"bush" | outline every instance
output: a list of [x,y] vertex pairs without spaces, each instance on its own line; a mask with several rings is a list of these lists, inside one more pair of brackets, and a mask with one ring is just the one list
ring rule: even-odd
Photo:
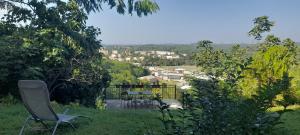
[[0,105],[14,105],[18,103],[19,101],[10,94],[8,94],[8,95],[2,98],[0,98]]
[[100,110],[102,110],[106,109],[106,104],[102,97],[98,97],[96,100],[96,104],[95,102],[96,106],[96,108]]
[[[190,134],[205,135],[260,135],[271,134],[276,125],[280,123],[280,118],[283,113],[288,111],[287,106],[295,103],[294,93],[291,87],[292,78],[289,75],[288,71],[294,63],[295,50],[294,42],[288,39],[281,45],[267,40],[260,47],[264,49],[258,51],[253,57],[245,58],[245,51],[238,46],[234,46],[228,53],[222,50],[215,50],[211,45],[212,41],[201,41],[198,46],[199,52],[195,56],[197,65],[203,68],[207,75],[210,75],[211,80],[201,80],[195,79],[191,80],[193,91],[183,96],[183,109],[173,112],[169,110],[167,105],[159,100],[160,104],[160,110],[165,129],[164,133],[169,135],[173,134],[184,135]],[[273,107],[274,103],[285,107],[282,111],[269,112],[268,109]],[[241,81],[249,78],[257,82],[257,87],[251,89],[254,83],[245,83],[241,86]],[[250,89],[256,91],[246,96],[244,92],[249,92]],[[280,95],[282,96],[281,100],[277,100]]]
[[[109,82],[110,80],[110,76],[107,71],[102,69],[101,67],[101,63],[95,63],[98,65],[94,67],[89,66],[88,64],[82,65],[82,67],[77,69],[78,73],[75,74],[71,80],[57,80],[52,88],[51,95],[51,99],[63,104],[68,104],[72,102],[77,102],[81,104],[82,105],[90,107],[96,107],[96,99],[99,97],[103,97],[104,88],[108,87]],[[95,64],[94,62],[91,63]]]
[[260,135],[271,134],[276,125],[280,123],[280,118],[282,114],[288,110],[273,112],[266,111],[272,106],[272,102],[276,95],[284,89],[286,82],[285,77],[281,80],[278,80],[276,83],[265,86],[260,90],[259,94],[250,99],[234,98],[228,93],[233,90],[224,89],[217,80],[193,80],[192,82],[194,89],[192,94],[185,94],[184,99],[184,104],[183,109],[173,112],[169,110],[167,105],[161,102],[160,107],[160,111],[162,114],[162,121],[165,126],[165,134],[172,135],[170,134],[186,135],[190,134],[205,135],[216,135],[214,134],[223,135]]
[[[7,10],[9,10],[0,21],[0,53],[0,96],[5,96],[10,92],[15,98],[20,98],[17,86],[17,82],[24,79],[29,80],[42,80],[46,82],[51,95],[51,99],[61,103],[67,104],[71,102],[77,101],[82,104],[88,106],[95,106],[95,101],[97,97],[101,92],[102,88],[107,87],[109,80],[109,75],[101,65],[102,56],[98,51],[101,46],[101,41],[97,38],[100,33],[100,29],[86,25],[87,15],[75,1],[56,1],[56,6],[52,6],[48,8],[52,3],[37,1],[31,1],[26,4],[33,9],[40,9],[38,10],[30,10],[26,8],[15,6]],[[34,16],[38,14],[38,17],[24,17],[27,16]],[[19,25],[21,22],[28,22],[23,25]]]

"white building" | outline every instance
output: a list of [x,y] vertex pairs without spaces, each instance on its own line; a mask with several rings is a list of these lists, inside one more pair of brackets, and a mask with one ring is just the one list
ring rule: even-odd
[[197,79],[210,80],[212,78],[204,74],[197,74],[199,75],[195,75],[193,76],[197,78]]
[[181,90],[185,90],[193,88],[189,85],[185,85],[179,88],[183,89]]
[[178,55],[174,55],[176,56],[170,55],[169,55],[165,57],[167,58],[165,59],[179,59],[181,57]]
[[112,50],[112,54],[118,54],[118,51],[116,50]]
[[177,68],[176,70],[175,68],[176,73],[183,74],[184,74],[185,69],[181,68]]
[[166,59],[173,59],[173,56],[166,56]]
[[131,63],[136,66],[141,66],[141,63]]
[[159,55],[171,55],[176,54],[174,52],[164,51],[156,51],[156,54]]
[[115,54],[111,54],[110,59],[116,59],[117,57],[117,55]]
[[99,51],[101,54],[102,52],[102,54],[107,56],[109,53],[107,49],[103,48],[102,47]]
[[137,79],[142,80],[146,80],[152,83],[156,83],[159,82],[159,78],[152,75],[148,75],[150,76],[144,76]]
[[183,74],[188,75],[192,75],[192,72],[190,71],[184,71]]
[[126,57],[125,60],[126,61],[130,61],[132,59],[130,57]]
[[148,70],[153,71],[157,70],[156,69],[156,67],[148,67]]
[[184,79],[184,75],[183,74],[173,73],[163,73],[162,76],[163,79],[168,80],[183,80]]
[[142,62],[145,58],[146,57],[139,57],[139,58]]
[[118,61],[124,61],[124,59],[120,58],[118,58]]
[[181,57],[179,55],[175,55],[174,57],[173,55],[173,59],[179,59]]

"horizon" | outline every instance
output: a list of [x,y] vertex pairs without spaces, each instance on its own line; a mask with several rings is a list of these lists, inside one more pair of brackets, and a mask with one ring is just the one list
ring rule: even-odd
[[[150,45],[148,46],[152,45],[156,46],[157,44],[157,46],[162,45],[172,46],[183,45],[195,45],[198,43],[180,43],[182,44],[178,43],[170,43],[154,44],[149,43],[145,44],[103,44],[103,43],[100,45],[105,46],[146,46]],[[257,45],[257,43],[213,43],[213,45]],[[300,46],[300,42],[296,42],[295,40],[296,45]]]
[[168,0],[160,1],[156,0],[161,9],[158,12],[148,16],[139,18],[134,13],[132,16],[127,14],[123,15],[118,14],[107,6],[103,6],[103,10],[98,13],[91,13],[87,22],[87,24],[99,27],[103,33],[99,37],[102,41],[103,44],[116,44],[120,45],[133,44],[189,44],[197,42],[201,40],[210,40],[217,44],[235,44],[239,43],[248,44],[254,44],[258,42],[246,34],[253,27],[253,19],[256,17],[265,15],[270,17],[270,20],[275,21],[275,25],[270,33],[265,34],[273,34],[281,38],[281,39],[290,38],[296,42],[300,42],[300,29],[295,29],[300,22],[299,14],[300,10],[297,5],[299,5],[300,1],[296,0],[285,1],[275,0],[267,0],[263,1],[259,0],[247,1],[230,0],[226,1],[209,0],[200,1],[192,0],[188,2],[179,0]]

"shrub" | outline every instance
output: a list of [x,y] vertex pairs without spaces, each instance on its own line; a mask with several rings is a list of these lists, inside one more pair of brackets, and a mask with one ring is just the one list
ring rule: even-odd
[[[97,38],[100,33],[100,29],[86,25],[87,13],[81,9],[79,4],[74,1],[56,1],[56,6],[47,7],[53,2],[31,1],[24,7],[12,6],[0,22],[0,73],[0,96],[4,96],[10,93],[16,98],[20,98],[17,86],[18,80],[26,79],[38,79],[46,82],[51,94],[51,99],[61,103],[67,104],[76,100],[81,104],[88,106],[95,106],[95,100],[102,89],[108,85],[109,80],[109,76],[101,65],[102,57],[98,50],[101,46],[101,41]],[[38,14],[38,17],[24,17],[27,16],[34,16]],[[23,25],[19,25],[21,22],[28,22]],[[26,4],[24,3],[14,2],[14,4]]]
[[106,104],[103,99],[102,97],[98,97],[97,99],[96,97],[96,101],[95,105],[96,103],[96,108],[100,110],[102,110],[106,109]]
[[192,83],[194,87],[193,94],[185,94],[183,109],[179,109],[178,111],[170,111],[167,105],[160,101],[160,112],[163,114],[161,119],[165,126],[165,134],[171,135],[172,134],[185,135],[189,134],[206,135],[216,135],[214,134],[223,135],[260,135],[271,134],[276,124],[280,124],[280,115],[289,110],[285,110],[274,112],[270,112],[266,111],[272,106],[273,99],[284,89],[286,82],[286,78],[282,78],[282,80],[277,80],[275,83],[264,86],[259,92],[260,93],[251,99],[233,98],[229,95],[230,91],[221,87],[219,81],[215,80],[193,80]]
[[[286,106],[295,103],[294,93],[291,88],[292,79],[289,75],[288,71],[295,61],[295,43],[288,39],[280,43],[274,43],[279,40],[273,36],[269,36],[263,45],[261,43],[261,49],[253,57],[245,58],[245,51],[238,46],[234,46],[228,53],[222,50],[215,50],[211,45],[212,41],[201,41],[198,46],[199,52],[195,56],[197,65],[203,67],[206,74],[211,76],[211,80],[200,80],[196,79],[190,80],[194,91],[184,94],[183,101],[183,109],[173,112],[168,109],[168,105],[159,100],[160,106],[160,110],[165,129],[165,134],[174,134],[185,135],[189,134],[206,135],[260,135],[271,134],[275,126],[280,123],[280,118],[283,113],[289,111]],[[285,107],[283,110],[272,112],[267,110],[274,105],[274,102]],[[255,89],[251,89],[254,83],[244,83],[240,86],[241,80],[247,80],[250,75],[252,80],[259,82]],[[256,91],[246,96],[244,92],[249,92],[250,89]],[[277,100],[280,95],[282,96],[281,100]],[[277,39],[271,41],[268,39]]]
[[0,98],[0,105],[13,105],[18,103],[19,101],[10,94],[8,94],[8,95],[2,98]]

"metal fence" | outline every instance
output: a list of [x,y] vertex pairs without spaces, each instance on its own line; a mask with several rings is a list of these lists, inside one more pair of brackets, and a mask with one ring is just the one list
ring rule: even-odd
[[105,99],[121,99],[122,93],[128,91],[133,91],[140,92],[147,91],[151,91],[154,97],[156,94],[160,94],[162,99],[173,99],[180,100],[181,98],[181,91],[177,89],[176,85],[115,85],[108,87],[105,91]]

